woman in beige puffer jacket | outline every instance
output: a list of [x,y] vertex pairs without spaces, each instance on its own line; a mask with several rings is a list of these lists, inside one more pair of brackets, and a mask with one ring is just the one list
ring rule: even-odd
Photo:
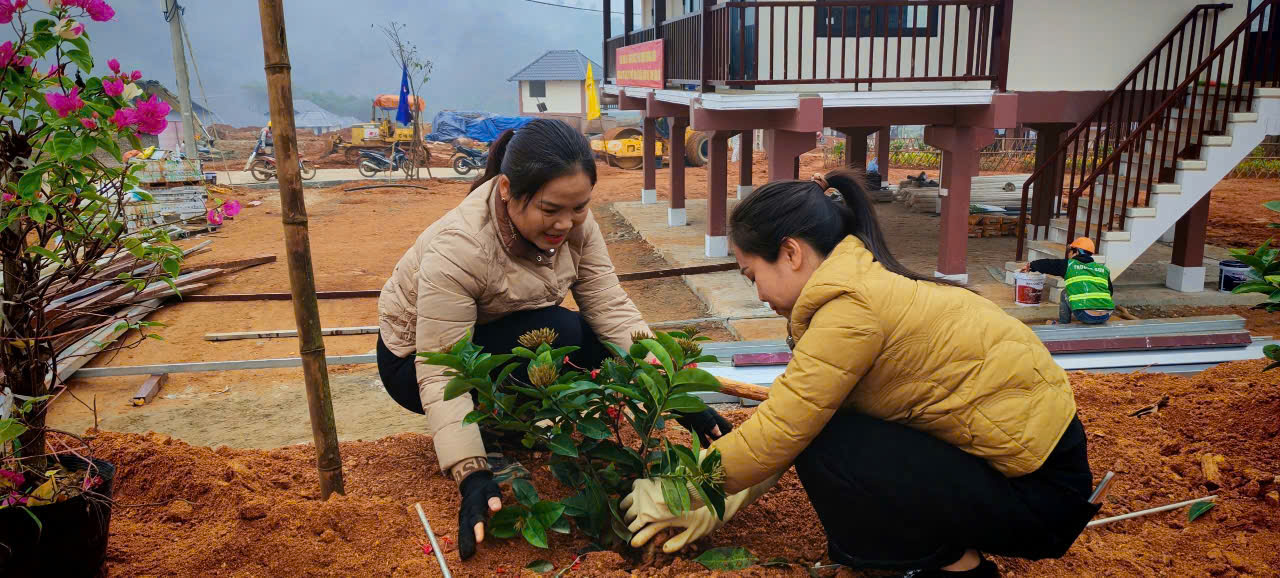
[[[397,264],[379,299],[380,332],[377,353],[380,376],[390,396],[406,409],[425,414],[441,470],[453,475],[463,495],[459,527],[459,550],[463,559],[471,556],[482,537],[486,510],[496,511],[501,505],[494,473],[507,465],[499,450],[497,435],[462,421],[475,407],[470,395],[444,401],[443,392],[448,379],[440,366],[427,365],[416,353],[445,350],[473,331],[472,341],[492,353],[506,353],[516,346],[519,335],[545,327],[558,332],[557,346],[580,346],[570,359],[580,367],[597,367],[607,354],[600,339],[629,348],[632,333],[649,331],[644,319],[618,283],[602,234],[588,207],[596,177],[594,158],[585,137],[560,120],[540,119],[502,135],[491,146],[487,171],[460,204],[425,230]],[[717,423],[730,427],[724,419],[705,411],[692,421],[705,436],[718,437]],[[560,307],[570,292],[579,311]]]

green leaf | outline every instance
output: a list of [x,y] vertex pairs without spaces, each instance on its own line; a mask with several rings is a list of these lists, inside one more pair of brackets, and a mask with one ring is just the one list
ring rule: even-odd
[[525,566],[525,568],[535,573],[547,573],[552,571],[556,568],[552,563],[546,560],[538,559]]
[[45,170],[38,166],[27,170],[18,181],[18,194],[22,196],[28,196],[32,195],[39,190],[42,185]]
[[489,356],[482,361],[478,361],[474,367],[472,374],[478,377],[488,377],[493,370],[502,364],[507,362],[515,356],[511,354],[500,354]]
[[526,517],[522,533],[527,542],[537,547],[545,549],[549,548],[546,531],[546,527],[541,525],[535,518]]
[[1275,361],[1277,362],[1272,363],[1265,367],[1262,371],[1264,372],[1269,371],[1278,367],[1280,367],[1280,361]]
[[173,277],[179,276],[181,269],[181,263],[179,259],[171,258],[165,258],[162,262],[162,267],[164,271]]
[[488,527],[490,534],[499,538],[510,538],[514,537],[518,534],[517,523],[522,517],[523,513],[522,509],[516,506],[509,506],[504,508],[492,516],[489,522]]
[[531,508],[532,515],[537,519],[542,526],[549,528],[554,525],[556,521],[560,519],[565,510],[565,506],[559,502],[549,501],[540,501]]
[[39,223],[45,223],[53,210],[48,206],[43,203],[36,202],[28,207],[27,211],[30,218]]
[[491,415],[484,412],[476,411],[471,411],[463,418],[463,423],[468,425],[471,424],[476,423]]
[[1215,502],[1205,501],[1193,503],[1188,511],[1188,522],[1192,522],[1216,506]]
[[11,418],[9,419],[0,420],[0,445],[10,442],[27,431],[28,428],[16,419]]
[[515,363],[509,363],[500,370],[497,376],[493,379],[493,383],[497,385],[502,385],[513,371],[518,368],[520,364],[517,362]]
[[424,358],[426,364],[443,366],[451,368],[457,371],[463,371],[464,367],[462,361],[456,356],[448,353],[430,352],[418,353],[419,357]]
[[742,547],[721,547],[708,550],[694,560],[710,570],[723,571],[741,570],[756,564],[757,558],[749,551]]
[[685,482],[683,479],[666,478],[661,478],[661,487],[664,501],[671,513],[678,516],[689,510],[691,506],[691,497]]
[[670,354],[667,351],[659,342],[651,339],[645,339],[640,342],[661,364],[663,368],[669,376],[675,374],[674,367]]
[[[683,367],[684,351],[670,335],[662,332],[658,332],[654,339],[661,344],[667,352],[673,361],[674,367]],[[667,375],[672,375],[675,373],[669,370]]]
[[567,517],[562,516],[548,528],[552,531],[563,534],[568,534],[572,531]]
[[761,566],[766,567],[777,567],[786,568],[791,566],[792,562],[788,559],[784,557],[773,557],[765,561],[760,563]]
[[446,385],[443,394],[443,398],[445,401],[454,399],[463,395],[475,388],[475,385],[469,380],[459,377],[453,377]]
[[682,391],[718,391],[721,385],[717,378],[708,372],[704,370],[696,368],[687,368],[679,371],[671,380],[672,386],[691,385],[699,385],[704,387],[698,388],[686,388]]
[[689,394],[681,393],[669,397],[664,407],[667,410],[690,413],[703,411],[708,408],[705,403],[700,399]]
[[1280,212],[1280,200],[1274,200],[1263,203],[1262,206],[1268,209],[1276,212]]
[[548,446],[554,454],[570,457],[578,457],[578,450],[571,437],[567,434],[562,433],[555,436],[548,442]]
[[574,517],[581,517],[588,516],[593,510],[589,498],[586,493],[580,493],[561,500],[561,504],[565,506],[564,515]]
[[597,418],[583,418],[577,422],[577,428],[580,433],[589,438],[600,440],[609,438],[612,433],[606,424],[601,420]]
[[77,48],[65,52],[64,55],[80,69],[80,71],[87,75],[93,70],[93,59],[88,51]]
[[1269,293],[1275,289],[1271,284],[1265,282],[1255,281],[1249,281],[1236,286],[1231,292],[1235,294],[1254,293]]
[[39,255],[61,266],[65,266],[65,262],[53,252],[43,247],[37,246],[27,246],[26,252]]
[[522,478],[514,478],[511,485],[513,492],[520,503],[528,507],[531,507],[540,501],[538,494],[532,483]]

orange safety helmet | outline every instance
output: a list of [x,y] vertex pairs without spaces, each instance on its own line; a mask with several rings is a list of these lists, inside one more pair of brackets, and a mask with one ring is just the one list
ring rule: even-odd
[[1078,238],[1069,245],[1069,247],[1084,251],[1092,255],[1092,254],[1096,253],[1096,247],[1094,241],[1084,236]]

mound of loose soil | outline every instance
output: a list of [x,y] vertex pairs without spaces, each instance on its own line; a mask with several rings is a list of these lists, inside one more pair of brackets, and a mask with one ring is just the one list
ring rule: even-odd
[[[98,456],[117,463],[116,500],[109,554],[110,571],[117,575],[439,575],[434,558],[423,553],[425,535],[411,508],[421,502],[438,536],[456,536],[457,486],[436,472],[431,438],[413,433],[341,444],[348,495],[319,501],[312,448],[298,445],[269,451],[195,447],[162,435],[102,433],[94,443]],[[1266,495],[1280,489],[1280,372],[1261,374],[1262,362],[1236,362],[1188,378],[1155,374],[1073,374],[1080,414],[1089,433],[1091,462],[1097,477],[1109,469],[1118,475],[1101,515],[1108,516],[1217,493],[1219,506],[1188,524],[1185,509],[1087,530],[1066,558],[1048,561],[998,560],[1006,575],[1265,575],[1280,567],[1280,505]],[[763,560],[781,556],[804,566],[825,560],[825,536],[793,472],[771,492],[715,534],[679,556],[642,560],[608,552],[576,557],[587,542],[579,537],[552,535],[552,550],[540,550],[517,539],[484,543],[475,559],[461,563],[452,543],[443,545],[451,571],[459,577],[516,573],[533,560],[546,558],[560,568],[579,563],[568,575],[599,576],[709,574],[689,560],[704,548],[744,545]],[[561,497],[541,455],[524,457],[538,488],[553,498]],[[1199,464],[1204,454],[1222,455],[1220,485],[1207,482]],[[740,575],[807,575],[798,565],[785,569],[752,567]],[[1128,414],[1168,394],[1170,403],[1156,414],[1137,418]],[[739,423],[751,410],[734,410],[727,417]]]

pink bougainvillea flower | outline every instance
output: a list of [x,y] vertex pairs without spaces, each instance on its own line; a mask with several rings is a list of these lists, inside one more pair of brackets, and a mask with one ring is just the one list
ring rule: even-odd
[[104,78],[102,81],[103,90],[106,95],[112,97],[118,97],[122,95],[124,91],[124,82],[123,82],[117,78]]
[[118,75],[121,73],[121,69],[120,64],[118,60],[112,57],[107,63],[109,68],[114,74]]
[[27,0],[13,0],[13,4],[16,10],[21,10],[27,6],[28,2]]
[[137,118],[136,113],[133,109],[125,108],[117,109],[109,121],[113,124],[122,129],[137,124]]
[[[5,469],[0,469],[0,478],[5,480],[14,487],[20,487],[25,483],[25,478],[23,474],[19,472],[16,472]],[[5,197],[12,198],[11,194],[5,192]]]
[[33,58],[30,56],[24,56],[17,60],[17,66],[22,68],[31,67],[34,72],[33,62]]
[[0,507],[23,505],[27,505],[28,498],[20,495],[13,491],[10,495],[0,499]]
[[148,99],[138,101],[135,106],[136,110],[138,131],[145,134],[156,135],[161,134],[167,125],[166,117],[170,111],[170,106],[159,99],[157,95],[153,95]]
[[93,21],[98,22],[103,22],[110,21],[115,15],[114,9],[103,0],[88,0],[83,7]]
[[0,0],[0,24],[8,24],[12,22],[13,16],[17,9],[9,0]]
[[15,52],[12,41],[7,41],[0,45],[0,68],[6,67],[14,60]]
[[98,128],[98,124],[94,119],[90,118],[80,118],[79,121],[86,129],[90,130],[94,130]]
[[45,102],[57,113],[59,117],[65,118],[71,113],[79,110],[85,106],[84,102],[79,96],[79,87],[73,87],[69,95],[64,95],[57,92],[53,92],[45,93]]
[[134,81],[136,82],[142,78],[142,73],[138,70],[133,70],[130,74],[130,80]]
[[57,77],[63,75],[60,66],[56,63],[51,65],[46,74],[46,78],[52,78]]
[[207,222],[212,225],[223,225],[223,217],[221,212],[216,209],[208,210],[207,217]]
[[63,18],[58,24],[55,30],[57,35],[64,39],[73,39],[82,35],[84,31],[84,26],[69,18]]
[[224,214],[229,217],[233,217],[241,212],[241,205],[239,201],[234,199],[232,199],[225,202],[222,207]]
[[2,201],[7,202],[14,200],[16,198],[14,194],[10,193],[3,193],[2,197],[0,197],[0,200],[4,200]]

